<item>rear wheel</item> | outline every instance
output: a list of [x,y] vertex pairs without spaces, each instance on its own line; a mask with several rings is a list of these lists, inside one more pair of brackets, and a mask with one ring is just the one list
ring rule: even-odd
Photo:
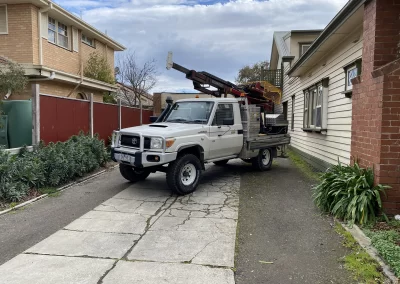
[[191,193],[195,191],[199,183],[201,176],[201,171],[202,169],[200,160],[195,155],[191,154],[186,154],[179,157],[172,163],[168,166],[167,177],[167,182],[171,190],[176,194],[183,195]]
[[252,160],[252,164],[254,168],[261,171],[265,171],[270,169],[272,165],[273,158],[271,149],[267,148],[265,149],[261,149],[259,152],[258,156],[253,158]]
[[228,163],[229,159],[225,160],[223,160],[214,162],[215,165],[220,166],[226,165]]
[[124,164],[120,164],[119,166],[120,172],[123,177],[131,182],[137,182],[143,180],[145,180],[150,174],[150,172],[146,170],[142,169],[138,169],[133,167],[129,165]]

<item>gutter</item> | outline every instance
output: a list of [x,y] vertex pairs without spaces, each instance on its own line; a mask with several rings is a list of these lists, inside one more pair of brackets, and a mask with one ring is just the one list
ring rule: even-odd
[[308,50],[297,60],[293,66],[287,73],[288,77],[310,58],[323,43],[340,27],[342,23],[346,20],[358,9],[368,0],[350,0],[341,10],[331,21],[322,32],[319,37],[316,38]]
[[[104,89],[94,87],[86,84],[87,83],[91,83],[110,89],[106,91],[117,91],[117,86],[93,79],[85,77],[83,77],[83,80],[81,84],[82,85],[104,91]],[[63,80],[60,76],[66,76],[64,77],[72,78],[79,81],[65,80],[64,81],[77,84],[81,79],[81,76],[73,75],[65,72],[59,71],[43,66],[38,66],[35,68],[39,68],[46,71],[51,72],[57,72],[58,75],[61,75],[56,78],[59,80]],[[33,78],[32,81],[36,81]]]
[[42,28],[41,30],[42,22],[42,13],[44,13],[52,9],[53,9],[53,3],[51,2],[49,2],[49,7],[43,8],[38,10],[38,21],[39,39],[39,65],[43,65],[43,55],[42,38]]
[[60,6],[50,0],[45,0],[49,3],[48,4],[53,6],[52,10],[53,9],[59,13],[63,16],[76,23],[77,23],[77,28],[82,28],[86,29],[90,31],[101,39],[102,41],[111,43],[111,45],[115,51],[122,51],[126,50],[126,47],[119,43],[114,40],[102,32],[90,25],[74,15],[69,12]]
[[56,73],[53,71],[52,71],[50,76],[45,78],[33,79],[28,80],[30,81],[46,81],[53,80],[55,77]]

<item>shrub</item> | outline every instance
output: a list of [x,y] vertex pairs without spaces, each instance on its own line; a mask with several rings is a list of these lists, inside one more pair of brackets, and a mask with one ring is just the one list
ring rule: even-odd
[[313,195],[316,205],[325,212],[333,214],[337,218],[347,221],[351,224],[356,223],[363,224],[371,222],[375,222],[376,215],[381,208],[381,202],[380,195],[389,186],[378,185],[374,186],[374,175],[372,169],[363,169],[356,163],[352,166],[343,166],[339,163],[331,168],[321,176],[321,182],[313,188]]
[[379,253],[391,267],[395,273],[398,278],[400,275],[400,247],[396,244],[400,241],[400,237],[399,233],[393,230],[386,231],[372,232],[374,231],[365,230],[366,234],[371,240],[372,245],[376,248]]
[[46,147],[42,144],[37,147],[31,152],[24,149],[17,155],[11,155],[0,149],[0,199],[12,202],[17,202],[24,198],[32,188],[49,187],[54,187],[66,183],[74,178],[81,177],[85,174],[105,165],[108,158],[104,143],[98,136],[92,138],[81,133],[72,137],[67,142],[49,143]]

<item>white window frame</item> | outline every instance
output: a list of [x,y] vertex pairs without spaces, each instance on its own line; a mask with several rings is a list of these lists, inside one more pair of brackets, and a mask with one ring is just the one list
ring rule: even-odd
[[295,95],[293,95],[292,97],[291,104],[292,102],[291,107],[291,130],[294,131],[294,119],[295,105],[294,107],[295,101]]
[[2,6],[6,7],[5,8],[6,24],[6,32],[0,32],[0,34],[7,35],[9,33],[8,24],[8,9],[7,4],[0,4],[0,8]]
[[[304,96],[303,124],[303,131],[312,131],[319,132],[326,131],[327,125],[328,89],[328,80],[327,78],[303,90]],[[317,116],[319,110],[320,116],[320,122],[317,121]]]
[[[82,33],[81,40],[84,43],[94,48],[95,48],[95,39],[87,36],[86,35]],[[91,43],[88,41],[91,40]]]
[[[60,47],[65,49],[70,50],[71,44],[71,37],[68,25],[66,25],[49,16],[48,19],[48,42],[52,43]],[[60,44],[60,37],[63,37],[67,39],[67,46]],[[54,32],[54,40],[56,41],[52,41],[49,39],[50,31]],[[50,22],[51,24],[53,20],[55,23],[55,28],[54,30],[50,28]],[[64,32],[65,30],[65,34],[61,33],[60,32],[60,28],[62,28],[65,27]]]
[[[358,71],[358,69],[356,65],[354,65],[346,69],[346,79],[345,90],[347,90],[345,91],[352,90],[353,86],[351,82],[352,79],[356,77],[357,77]],[[352,71],[353,72],[355,71],[355,77],[353,73],[353,77],[350,78],[349,75]]]
[[310,98],[310,94],[308,90],[305,90],[304,93],[304,102],[303,119],[303,128],[305,129],[310,128],[308,123],[309,121],[309,108],[310,102],[309,104]]
[[[345,84],[344,92],[342,92],[346,97],[351,98],[352,94],[353,84],[352,86],[351,80],[361,75],[362,68],[361,64],[362,64],[361,59],[357,59],[343,67],[345,74]],[[352,76],[353,77],[349,78],[349,74],[355,71],[355,73],[352,73]]]

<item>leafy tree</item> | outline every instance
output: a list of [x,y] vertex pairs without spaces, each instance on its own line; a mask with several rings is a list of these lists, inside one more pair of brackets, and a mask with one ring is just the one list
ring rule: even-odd
[[16,93],[20,92],[24,90],[29,80],[25,76],[25,72],[22,66],[16,63],[8,62],[9,63],[0,66],[0,93],[5,94],[9,91]]
[[243,67],[239,70],[238,74],[235,80],[238,84],[242,84],[244,83],[258,81],[262,80],[265,75],[265,71],[267,70],[269,66],[269,62],[267,61],[261,61],[252,65],[247,65]]
[[117,102],[116,98],[116,94],[114,93],[105,93],[103,96],[103,102],[106,103],[116,104]]
[[84,67],[84,76],[90,78],[97,80],[102,81],[106,83],[113,84],[115,83],[115,76],[114,78],[113,70],[110,65],[106,58],[102,55],[96,52],[92,52],[89,56],[89,58],[86,63]]
[[[23,91],[28,83],[28,79],[25,76],[25,72],[22,66],[16,63],[8,62],[8,63],[0,65],[0,92],[1,96],[5,95],[10,91],[13,93],[17,93]],[[4,114],[3,113],[2,108],[2,101],[0,98],[0,115]],[[3,127],[0,120],[0,128]]]
[[[84,69],[84,76],[90,78],[107,83],[111,84],[115,84],[115,77],[113,73],[113,70],[110,65],[106,58],[102,55],[96,52],[92,52],[89,56],[89,58],[86,63]],[[107,103],[111,103],[115,104],[116,100],[114,95],[104,91],[103,96],[103,102]]]

